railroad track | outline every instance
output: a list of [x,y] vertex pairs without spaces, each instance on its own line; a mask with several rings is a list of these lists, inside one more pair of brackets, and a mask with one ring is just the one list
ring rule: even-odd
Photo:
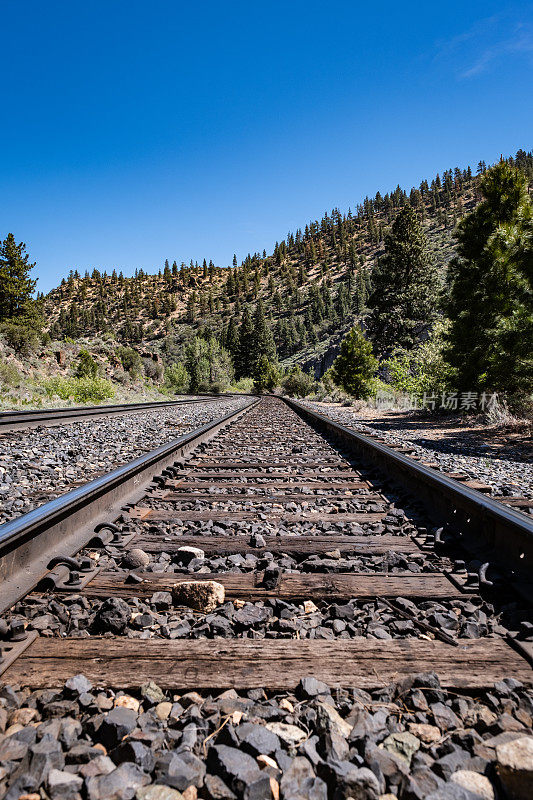
[[368,437],[357,434],[292,401],[264,397],[231,414],[0,528],[0,602],[3,615],[3,681],[38,691],[60,686],[81,672],[92,685],[133,692],[151,681],[163,692],[216,692],[230,689],[242,692],[296,692],[306,675],[337,689],[379,690],[416,673],[438,673],[442,688],[475,694],[509,676],[527,686],[532,684],[533,639],[531,569],[533,562],[533,522],[531,517]]
[[185,399],[170,401],[157,401],[138,403],[129,403],[44,409],[14,410],[0,412],[0,434],[24,428],[33,428],[41,426],[49,426],[60,425],[108,416],[114,416],[151,410],[168,408],[185,404],[207,402],[229,395],[202,395]]

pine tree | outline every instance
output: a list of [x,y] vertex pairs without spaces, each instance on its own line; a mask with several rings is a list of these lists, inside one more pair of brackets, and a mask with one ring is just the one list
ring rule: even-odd
[[266,356],[269,362],[274,362],[276,359],[276,348],[271,331],[266,321],[263,304],[261,299],[257,300],[253,323],[253,336],[251,344],[252,347],[254,366],[262,356]]
[[186,315],[187,321],[191,323],[194,322],[196,315],[196,292],[193,291],[189,297],[187,303],[187,310]]
[[367,298],[366,285],[361,267],[357,272],[356,285],[354,299],[354,310],[359,316],[363,312]]
[[237,357],[239,345],[239,332],[234,317],[231,317],[228,323],[224,338],[224,346],[229,352],[234,362],[234,364]]
[[408,349],[413,347],[421,333],[431,325],[436,313],[437,289],[437,277],[426,239],[415,211],[408,205],[399,213],[385,242],[385,252],[373,274],[373,291],[368,303],[372,310],[368,322],[368,329],[376,351],[381,354],[388,354],[398,347]]
[[266,355],[262,355],[259,359],[256,366],[254,374],[254,392],[261,393],[265,391],[272,391],[278,383],[279,379],[279,375],[276,369],[269,361]]
[[352,328],[341,344],[340,352],[334,362],[332,369],[333,380],[346,391],[358,399],[365,399],[370,396],[372,389],[372,379],[377,371],[378,363],[372,353],[372,344],[367,341],[359,328]]
[[241,319],[241,323],[239,329],[239,341],[237,353],[235,360],[235,374],[237,379],[244,377],[252,377],[256,360],[254,356],[252,344],[254,330],[249,310],[245,306]]
[[13,234],[9,233],[4,241],[0,243],[0,321],[31,315],[33,310],[33,303],[31,297],[36,285],[36,280],[30,279],[30,272],[36,263],[30,263],[25,244],[21,242],[17,245]]
[[451,321],[448,357],[457,371],[458,388],[468,390],[506,391],[511,395],[528,395],[533,389],[533,205],[527,193],[527,180],[521,172],[503,161],[484,172],[479,185],[483,201],[459,223],[457,235],[457,256],[450,264],[448,276],[450,289],[447,311]]

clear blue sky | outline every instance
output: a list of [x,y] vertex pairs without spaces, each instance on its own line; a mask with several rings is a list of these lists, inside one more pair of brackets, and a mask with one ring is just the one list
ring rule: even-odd
[[271,251],[275,241],[335,206],[345,210],[378,189],[383,193],[399,183],[406,188],[448,167],[472,165],[533,146],[533,5],[473,0],[421,3],[290,0],[283,2],[180,2],[176,0],[45,0],[0,0],[2,43],[0,50],[0,235],[11,231],[27,244],[44,292],[57,283],[71,268],[157,269],[165,260],[213,259],[217,265],[229,265],[235,251],[240,261],[249,251]]

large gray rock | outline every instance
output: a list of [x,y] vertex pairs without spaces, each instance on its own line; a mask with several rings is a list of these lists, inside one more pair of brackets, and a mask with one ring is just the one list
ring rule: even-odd
[[156,776],[157,780],[178,790],[183,791],[188,787],[192,785],[199,788],[202,786],[206,770],[204,762],[192,753],[187,751],[177,753],[169,753],[159,760],[156,766]]
[[280,746],[280,741],[277,735],[268,729],[263,725],[251,723],[245,723],[240,725],[236,729],[236,734],[242,749],[246,752],[253,756],[260,755],[268,755],[274,753]]
[[123,633],[127,626],[131,618],[131,611],[126,601],[120,598],[109,598],[103,602],[95,616],[94,624],[97,631],[105,632],[109,631],[115,634]]
[[150,783],[151,779],[142,769],[135,764],[129,763],[124,763],[108,774],[98,777],[89,778],[86,782],[88,800],[131,800],[138,789]]
[[49,773],[47,779],[48,791],[52,799],[61,798],[64,800],[75,797],[81,789],[83,784],[83,778],[69,772],[61,771],[53,768]]
[[332,761],[320,763],[317,768],[320,777],[327,783],[329,795],[336,800],[368,800],[378,800],[380,793],[380,784],[375,774],[369,769],[365,767],[357,767],[348,761]]
[[205,553],[202,549],[191,546],[182,546],[177,549],[175,558],[177,562],[186,566],[194,559],[205,560]]
[[207,761],[209,771],[218,775],[231,789],[239,797],[261,798],[270,796],[270,779],[268,774],[260,770],[254,758],[238,749],[224,745],[219,745],[210,748]]
[[136,727],[137,721],[137,716],[135,712],[130,709],[122,707],[116,707],[105,716],[98,731],[98,740],[109,750],[115,747]]
[[182,800],[183,796],[181,792],[173,788],[159,784],[154,784],[138,788],[135,796],[136,800]]
[[139,548],[132,548],[126,552],[123,558],[123,566],[132,569],[145,568],[150,562],[150,556],[143,550]]
[[420,747],[420,740],[410,732],[400,732],[389,735],[383,742],[381,746],[398,757],[404,759],[409,765],[414,755]]

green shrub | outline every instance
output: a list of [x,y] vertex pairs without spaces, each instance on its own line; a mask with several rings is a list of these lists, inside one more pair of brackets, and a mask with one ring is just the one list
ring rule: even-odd
[[83,349],[79,352],[77,368],[76,367],[75,376],[79,378],[83,378],[87,377],[92,378],[96,378],[98,371],[98,366],[96,362],[87,350]]
[[195,335],[187,344],[185,348],[185,364],[190,377],[190,384],[189,391],[194,392],[211,391],[213,385],[222,386],[224,390],[232,383],[234,373],[230,354],[225,348],[221,347],[218,341],[213,338],[205,339]]
[[163,377],[164,371],[163,365],[161,363],[157,362],[150,358],[143,358],[142,361],[144,373],[147,377],[157,383],[161,381]]
[[21,385],[21,375],[15,366],[8,362],[0,361],[0,388],[3,389],[10,387],[16,387]]
[[285,393],[291,396],[305,397],[312,391],[315,383],[312,376],[302,371],[299,365],[294,365],[287,376],[282,381],[282,387]]
[[124,369],[130,374],[132,378],[138,378],[142,373],[143,363],[139,354],[131,348],[125,347],[118,347],[115,352],[116,356],[120,361]]
[[78,403],[99,403],[107,399],[114,397],[115,391],[112,385],[109,381],[102,378],[94,377],[85,377],[75,378],[52,378],[44,383],[44,388],[49,396],[57,395],[63,400],[72,400]]
[[244,377],[238,380],[238,381],[231,385],[229,391],[235,392],[250,393],[253,391],[254,382],[252,378]]
[[8,345],[17,353],[23,356],[28,356],[38,346],[39,342],[37,331],[30,325],[10,321],[3,324],[0,329]]
[[189,374],[184,366],[181,362],[177,362],[166,368],[164,375],[164,388],[176,394],[182,393],[186,393],[188,389],[190,378]]
[[396,391],[408,394],[420,394],[432,392],[441,393],[453,385],[454,371],[443,357],[443,339],[448,323],[439,322],[435,326],[428,339],[410,351],[398,350],[383,365],[388,382]]
[[211,383],[206,391],[210,393],[217,394],[223,394],[226,390],[227,386],[225,382],[221,380],[216,380]]
[[325,371],[320,380],[325,392],[330,395],[334,390],[335,388],[335,384],[332,373],[333,371],[331,366],[327,371]]

